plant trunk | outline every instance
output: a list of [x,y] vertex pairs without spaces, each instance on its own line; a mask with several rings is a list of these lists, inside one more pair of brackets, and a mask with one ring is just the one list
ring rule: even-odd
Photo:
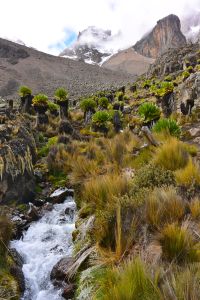
[[32,101],[33,97],[32,95],[28,95],[24,97],[21,97],[21,109],[22,113],[30,113],[32,105]]
[[68,117],[68,101],[65,101],[67,102],[63,102],[62,104],[59,104],[60,108],[60,117],[63,121],[63,119],[67,119]]

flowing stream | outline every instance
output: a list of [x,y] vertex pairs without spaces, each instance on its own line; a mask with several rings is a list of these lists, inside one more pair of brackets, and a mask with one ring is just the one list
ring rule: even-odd
[[[32,223],[29,228],[24,234],[22,239],[13,241],[11,243],[11,247],[16,249],[20,254],[24,260],[23,271],[25,277],[26,287],[25,293],[21,300],[59,300],[63,299],[61,295],[62,291],[55,288],[50,281],[50,274],[53,267],[61,258],[72,254],[72,241],[71,234],[74,229],[75,210],[76,206],[73,198],[69,197],[64,203],[54,205],[52,210],[46,212],[40,220]],[[71,213],[68,213],[69,209]]]

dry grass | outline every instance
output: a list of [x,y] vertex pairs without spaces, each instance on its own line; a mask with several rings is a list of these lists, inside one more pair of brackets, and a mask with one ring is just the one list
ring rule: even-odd
[[159,165],[163,167],[168,170],[174,171],[185,167],[188,162],[189,158],[189,155],[185,148],[184,144],[176,139],[177,138],[170,138],[162,145],[158,148],[155,154],[154,161],[156,165]]
[[192,185],[200,185],[200,169],[198,164],[192,161],[194,160],[190,159],[189,160],[189,161],[185,167],[184,169],[178,170],[177,170],[175,174],[177,183],[182,186],[188,187]]
[[112,204],[114,195],[115,196],[119,196],[123,195],[127,193],[129,189],[129,186],[127,181],[126,178],[116,174],[109,174],[101,176],[92,179],[86,182],[85,182],[83,190],[82,197],[83,201],[90,203],[93,206],[97,208],[105,208],[105,207],[108,203]]
[[174,261],[178,263],[183,263],[190,262],[199,261],[200,257],[199,245],[195,240],[189,228],[189,222],[184,222],[181,227],[175,223],[166,225],[163,229],[162,229],[158,238],[160,244],[162,248],[162,252],[163,258],[169,261]]
[[146,219],[149,224],[157,228],[161,227],[165,224],[175,222],[179,222],[184,217],[185,211],[185,204],[184,202],[173,187],[168,187],[170,188],[158,188],[153,191],[148,200],[146,204]]
[[200,219],[200,202],[199,198],[194,198],[189,205],[191,215],[193,219]]

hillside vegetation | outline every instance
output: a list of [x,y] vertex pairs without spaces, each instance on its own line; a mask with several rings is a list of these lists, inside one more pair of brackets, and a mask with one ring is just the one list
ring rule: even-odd
[[[68,106],[69,95],[62,87],[55,92],[56,103],[51,103],[46,95],[40,94],[31,99],[30,103],[26,100],[31,94],[31,89],[22,88],[21,107],[23,119],[29,122],[35,136],[37,151],[37,159],[33,169],[41,172],[45,181],[50,183],[52,189],[62,186],[73,187],[78,208],[78,217],[76,223],[76,229],[73,233],[74,247],[74,258],[65,276],[66,283],[75,283],[76,289],[73,299],[154,300],[176,300],[198,300],[200,292],[200,177],[199,154],[200,133],[198,129],[200,120],[199,108],[200,92],[199,88],[200,78],[200,51],[197,45],[179,53],[179,63],[176,69],[166,69],[166,62],[160,65],[154,65],[149,73],[141,77],[131,85],[115,90],[106,90],[81,99],[79,107],[73,109]],[[0,151],[2,160],[0,177],[4,177],[5,154]],[[42,189],[38,180],[36,188],[39,195]]]

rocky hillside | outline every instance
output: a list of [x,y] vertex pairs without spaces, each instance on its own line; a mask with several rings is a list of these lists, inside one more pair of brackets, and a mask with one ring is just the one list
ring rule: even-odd
[[140,75],[146,72],[151,64],[154,62],[154,59],[147,57],[144,56],[138,53],[131,46],[131,48],[124,50],[121,51],[114,55],[104,63],[103,63],[102,67],[115,71],[119,71],[126,72],[129,74],[136,75]]
[[34,94],[42,91],[52,97],[56,88],[60,86],[63,86],[69,90],[71,97],[75,99],[81,95],[91,94],[96,91],[108,88],[112,86],[119,86],[124,84],[133,80],[133,77],[103,69],[97,66],[92,66],[83,62],[75,61],[66,58],[49,55],[27,47],[0,38],[0,96],[5,97],[18,97],[17,92],[20,85],[27,85],[32,87]]
[[139,53],[145,56],[155,58],[170,48],[178,47],[182,46],[186,44],[186,39],[182,33],[181,30],[181,26],[179,18],[175,15],[170,15],[158,21],[157,24],[149,34],[139,41],[134,45],[134,49]]
[[105,30],[91,26],[79,33],[78,37],[76,42],[74,43],[68,48],[61,52],[59,56],[68,58],[79,61],[82,61],[89,64],[94,64],[101,65],[106,60],[114,53],[114,49],[112,49],[111,45],[114,41],[116,37],[112,35],[110,30]]

